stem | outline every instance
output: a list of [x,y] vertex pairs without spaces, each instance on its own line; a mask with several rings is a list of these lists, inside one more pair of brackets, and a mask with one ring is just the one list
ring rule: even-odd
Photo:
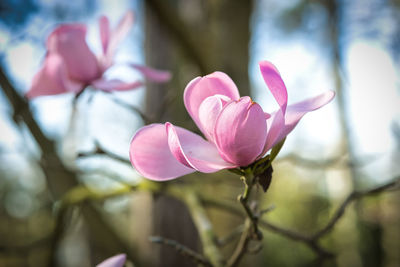
[[247,217],[245,220],[244,227],[241,237],[232,255],[227,262],[227,266],[231,267],[235,266],[239,263],[241,259],[248,250],[248,245],[251,240],[261,241],[263,237],[261,231],[259,231],[258,222],[259,216],[254,213],[252,208],[248,204],[250,197],[252,189],[256,183],[256,178],[253,173],[252,169],[249,168],[245,170],[245,176],[242,176],[241,179],[244,184],[244,190],[243,194],[239,195],[238,198],[239,201],[242,205],[246,213]]
[[[245,176],[241,178],[245,186],[245,188],[243,194],[238,197],[239,202],[241,203],[246,213],[252,224],[253,230],[253,232],[255,239],[260,240],[262,239],[262,235],[258,228],[258,217],[260,216],[255,215],[253,211],[248,204],[248,203],[252,189],[256,183],[256,177],[254,176],[252,171],[247,171]],[[250,181],[250,185],[248,185],[248,181]]]
[[251,226],[251,220],[248,218],[246,218],[244,226],[246,230],[242,233],[241,237],[235,250],[230,258],[227,263],[227,266],[230,267],[236,266],[244,255],[247,250],[248,246],[249,243],[251,239],[250,238],[251,232],[250,234]]

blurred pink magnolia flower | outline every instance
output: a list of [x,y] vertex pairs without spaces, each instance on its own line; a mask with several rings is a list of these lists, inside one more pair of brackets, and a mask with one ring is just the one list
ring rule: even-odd
[[151,124],[138,130],[131,141],[130,152],[130,159],[133,166],[146,178],[161,181],[169,180],[196,171],[211,173],[220,170],[247,166],[265,155],[268,150],[288,135],[307,112],[315,110],[323,106],[332,100],[335,92],[329,91],[321,95],[287,106],[287,91],[284,83],[274,65],[266,61],[262,61],[259,65],[263,78],[272,94],[279,105],[279,109],[271,114],[265,113],[259,104],[255,103],[248,96],[240,97],[237,87],[228,75],[221,72],[215,72],[204,77],[197,77],[190,82],[185,89],[184,96],[184,103],[188,112],[207,140],[198,135],[187,130],[173,125],[168,122],[164,124]]
[[124,264],[126,260],[126,255],[124,254],[121,254],[114,256],[107,259],[96,266],[97,267],[122,267]]
[[[115,29],[110,29],[108,17],[102,16],[99,21],[100,36],[102,48],[102,53],[97,57],[89,48],[86,42],[86,35],[87,29],[86,25],[80,24],[65,24],[57,27],[49,36],[46,43],[47,52],[43,66],[34,77],[30,89],[26,95],[29,98],[46,95],[54,95],[68,92],[72,92],[76,94],[83,90],[86,86],[90,85],[97,89],[105,91],[121,91],[134,89],[143,85],[142,81],[136,81],[127,83],[117,79],[106,80],[103,76],[104,72],[113,65],[113,59],[117,46],[127,34],[133,23],[133,12],[127,12]],[[163,82],[169,80],[170,76],[169,72],[156,70],[135,64],[131,64],[132,67],[140,71],[143,75],[151,80],[158,82]]]

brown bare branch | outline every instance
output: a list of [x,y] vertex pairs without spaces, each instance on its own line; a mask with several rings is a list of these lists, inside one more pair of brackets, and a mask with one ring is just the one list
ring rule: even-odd
[[105,155],[111,158],[124,163],[131,164],[129,159],[126,158],[112,152],[102,147],[98,141],[95,141],[95,148],[93,151],[85,152],[79,152],[77,156],[80,158],[96,156],[101,155]]
[[[29,109],[29,105],[25,98],[21,97],[16,90],[11,84],[2,68],[0,66],[0,85],[13,108],[13,118],[16,123],[24,122],[32,134],[42,152],[42,156],[41,165],[44,171],[48,185],[55,199],[59,199],[72,188],[77,185],[79,180],[76,173],[68,169],[63,163],[56,151],[54,142],[46,137],[33,117]],[[102,219],[101,215],[91,203],[87,203],[81,206],[85,219],[91,219],[97,216],[98,220],[92,220],[103,233],[108,233],[107,237],[118,245],[119,250],[124,251],[131,260],[134,260],[135,256],[119,238],[110,225]],[[60,225],[55,234],[55,239],[53,239],[53,248],[57,247],[59,240],[65,228],[60,226],[66,222],[61,218],[57,220]],[[52,253],[49,265],[55,266],[56,255]]]
[[[265,229],[276,233],[292,240],[304,243],[310,248],[321,258],[331,257],[335,255],[320,246],[319,240],[330,232],[344,214],[346,209],[353,201],[369,196],[388,191],[390,189],[397,189],[400,184],[400,177],[395,177],[391,181],[368,190],[352,192],[342,203],[328,222],[327,224],[313,235],[307,235],[299,233],[295,231],[278,226],[266,220],[259,219],[259,225]],[[210,206],[224,210],[241,217],[245,216],[243,211],[230,203],[209,198],[203,195],[202,198],[204,205]]]
[[245,230],[243,231],[239,241],[233,253],[229,259],[228,258],[227,265],[229,267],[233,267],[238,265],[241,259],[247,251],[249,243],[251,240],[252,223],[250,218],[246,218],[244,226]]
[[151,242],[156,243],[163,244],[169,246],[173,248],[179,253],[189,258],[195,262],[193,263],[199,264],[203,266],[212,267],[213,265],[209,262],[207,258],[193,250],[182,244],[174,240],[158,236],[151,236],[150,239]]
[[343,202],[339,207],[325,227],[324,227],[313,235],[312,239],[317,240],[319,239],[331,231],[342,216],[343,216],[346,209],[353,201],[362,198],[366,196],[374,195],[399,185],[400,177],[396,177],[396,178],[389,182],[377,187],[368,190],[360,191],[355,191],[350,194]]

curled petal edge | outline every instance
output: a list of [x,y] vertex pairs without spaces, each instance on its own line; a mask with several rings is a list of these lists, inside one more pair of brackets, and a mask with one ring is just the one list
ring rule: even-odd
[[168,142],[171,152],[176,159],[184,165],[204,173],[212,173],[224,169],[237,167],[238,166],[224,161],[220,156],[215,146],[212,144],[206,141],[201,137],[185,129],[176,127],[170,123],[165,123],[168,136]]
[[[304,115],[309,112],[316,110],[324,106],[334,99],[335,93],[334,91],[328,91],[317,96],[301,101],[288,106],[285,116],[283,118],[281,110],[279,110],[273,113],[271,118],[267,121],[267,125],[272,124],[270,129],[276,127],[277,125],[280,130],[274,133],[273,136],[269,133],[267,137],[266,147],[264,148],[263,155],[276,144],[280,142],[284,138],[292,131]],[[273,139],[273,141],[269,140],[267,139]]]
[[279,105],[282,111],[284,115],[286,111],[288,98],[287,91],[286,87],[281,77],[279,72],[275,66],[270,62],[266,61],[261,61],[259,64],[260,70],[264,80],[275,99]]
[[195,172],[195,170],[180,163],[171,153],[168,143],[168,138],[166,128],[164,124],[155,123],[145,126],[141,128],[136,132],[131,141],[129,154],[130,156],[130,160],[134,168],[142,175],[150,180],[161,181],[165,181],[174,179],[187,174]]
[[203,77],[197,77],[190,81],[186,87],[184,91],[184,103],[187,110],[189,114],[192,118],[201,131],[206,135],[199,118],[199,110],[200,106],[205,99],[211,96],[218,95],[223,95],[233,100],[238,100],[240,97],[239,92],[235,84],[230,77],[226,74],[222,72],[217,71]]

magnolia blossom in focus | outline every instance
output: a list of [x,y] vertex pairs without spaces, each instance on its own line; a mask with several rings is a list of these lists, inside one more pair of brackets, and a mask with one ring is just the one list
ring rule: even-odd
[[211,173],[220,170],[247,166],[264,156],[266,152],[288,135],[307,112],[315,110],[323,106],[332,100],[335,92],[330,91],[315,97],[287,106],[287,91],[278,71],[270,62],[264,61],[259,64],[262,76],[272,94],[279,105],[279,109],[270,114],[264,112],[260,105],[254,102],[247,96],[241,98],[235,84],[225,73],[215,72],[204,77],[197,77],[190,82],[185,89],[184,96],[184,104],[191,117],[204,135],[206,140],[200,136],[185,129],[175,126],[168,122],[164,124],[151,124],[138,130],[131,141],[130,152],[130,159],[133,166],[145,177],[153,180],[164,181],[197,171]]
[[121,254],[114,256],[107,259],[96,266],[97,267],[122,267],[124,264],[126,260],[126,255],[124,254]]
[[[83,90],[86,86],[90,85],[97,89],[105,91],[121,91],[134,89],[144,84],[139,81],[130,82],[126,83],[118,79],[106,80],[103,75],[113,64],[113,57],[118,45],[126,35],[131,27],[133,22],[133,12],[127,12],[115,29],[110,29],[108,17],[102,16],[99,21],[100,36],[102,48],[102,53],[97,56],[90,50],[86,42],[86,35],[87,29],[86,25],[80,24],[65,24],[58,27],[49,35],[46,43],[47,53],[42,67],[33,79],[31,87],[26,96],[29,98],[46,95],[54,95],[71,92],[76,94]],[[151,80],[158,82],[162,82],[168,80],[170,76],[169,72],[155,70],[150,68],[134,64],[130,66],[138,70]]]

